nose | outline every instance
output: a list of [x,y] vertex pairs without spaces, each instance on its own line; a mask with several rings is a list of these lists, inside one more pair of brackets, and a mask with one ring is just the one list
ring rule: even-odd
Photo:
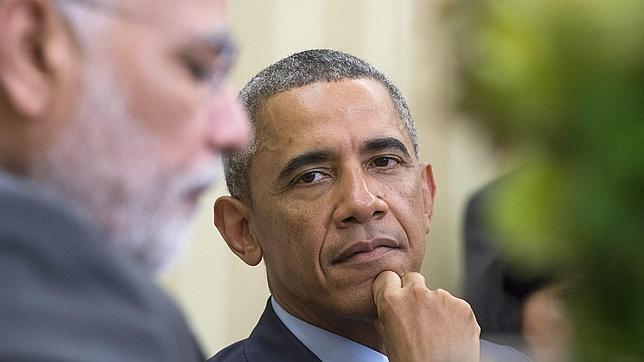
[[225,84],[215,97],[209,116],[209,121],[208,138],[215,152],[219,153],[239,149],[247,144],[251,135],[251,129],[247,115],[237,97],[230,86],[231,85]]
[[378,186],[369,187],[367,176],[362,168],[344,174],[344,180],[340,183],[339,202],[334,214],[334,222],[338,228],[345,228],[357,224],[363,224],[368,222],[373,219],[378,219],[384,217],[389,210],[388,204],[372,190]]

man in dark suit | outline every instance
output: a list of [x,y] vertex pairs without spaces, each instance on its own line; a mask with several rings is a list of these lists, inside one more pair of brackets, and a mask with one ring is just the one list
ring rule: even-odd
[[157,1],[152,12],[144,0],[0,0],[0,361],[192,361],[203,359],[181,313],[153,280],[172,260],[185,240],[186,229],[198,197],[217,175],[216,164],[221,151],[244,145],[249,133],[247,120],[225,81],[234,50],[226,32],[226,5],[224,0]]
[[420,162],[415,127],[405,100],[397,89],[384,75],[362,60],[345,53],[324,49],[297,53],[270,66],[251,79],[240,93],[257,136],[249,148],[227,155],[225,159],[226,181],[232,196],[219,198],[215,204],[215,223],[231,250],[250,266],[264,260],[271,297],[258,324],[248,339],[236,343],[219,352],[211,361],[387,361],[472,361],[485,360],[520,361],[526,358],[514,350],[478,340],[480,330],[469,304],[443,290],[430,290],[419,272],[425,249],[425,238],[429,231],[436,188],[431,166]]

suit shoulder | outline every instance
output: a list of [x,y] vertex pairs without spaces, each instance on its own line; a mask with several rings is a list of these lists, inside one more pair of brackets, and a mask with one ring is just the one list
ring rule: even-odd
[[216,353],[215,355],[208,360],[208,362],[227,362],[246,361],[248,360],[246,356],[244,351],[244,347],[246,340],[242,340],[232,344]]
[[17,186],[6,185],[0,181],[0,279],[0,360],[20,360],[26,358],[63,361],[80,360],[111,361],[131,360],[135,361],[186,360],[193,355],[195,360],[204,360],[186,325],[182,315],[173,303],[133,262],[111,245],[99,231],[62,205],[57,205],[36,191],[29,193]]

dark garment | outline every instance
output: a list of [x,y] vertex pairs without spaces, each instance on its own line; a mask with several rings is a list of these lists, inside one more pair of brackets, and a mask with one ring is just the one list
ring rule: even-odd
[[313,353],[292,334],[275,313],[272,307],[269,299],[265,309],[258,323],[247,339],[235,343],[218,352],[215,356],[208,360],[209,362],[218,361],[261,361],[265,362],[276,361],[291,362],[321,361]]
[[503,185],[505,178],[501,178],[474,195],[467,206],[465,221],[465,249],[466,262],[465,285],[465,298],[472,306],[482,331],[482,336],[490,338],[509,338],[513,335],[521,335],[523,305],[527,296],[547,284],[551,278],[541,275],[528,274],[513,264],[503,253],[498,244],[503,241],[501,233],[494,228],[488,217],[487,208],[488,202],[494,198],[496,190]]
[[18,180],[0,172],[0,361],[95,361],[99,362],[130,361],[204,361],[203,357],[180,312],[169,298],[127,257],[112,249],[104,236],[41,190],[25,181]]
[[[269,299],[265,309],[258,323],[247,339],[235,343],[218,352],[209,362],[223,361],[228,362],[237,361],[262,362],[283,361],[287,362],[310,361],[321,361],[291,333],[274,312]],[[527,357],[513,349],[481,340],[481,361],[501,362],[530,361]]]

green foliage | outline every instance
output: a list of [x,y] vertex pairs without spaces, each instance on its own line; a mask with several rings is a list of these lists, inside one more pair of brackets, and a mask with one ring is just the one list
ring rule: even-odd
[[570,297],[570,309],[576,325],[577,341],[576,358],[585,361],[644,361],[644,231],[644,0],[489,0],[462,3],[457,12],[460,22],[466,21],[468,27],[459,34],[463,60],[464,106],[476,115],[511,152],[524,152],[529,165],[511,177],[491,212],[510,240],[506,245],[511,254],[528,267],[574,276],[579,286]]

